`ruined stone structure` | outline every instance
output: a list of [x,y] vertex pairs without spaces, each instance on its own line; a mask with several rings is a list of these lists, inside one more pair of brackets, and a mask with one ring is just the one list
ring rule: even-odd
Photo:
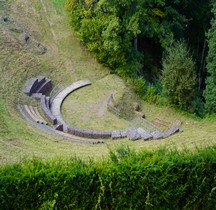
[[30,96],[39,99],[41,102],[41,109],[45,117],[49,122],[49,123],[41,116],[37,109],[37,107],[33,107],[28,105],[23,105],[19,104],[18,107],[23,116],[39,128],[49,133],[57,135],[66,138],[81,141],[74,138],[76,136],[84,138],[84,142],[100,143],[104,141],[94,141],[90,139],[111,139],[128,138],[133,141],[141,139],[145,140],[166,138],[171,135],[175,133],[179,132],[179,128],[175,126],[170,128],[167,132],[164,133],[156,129],[152,132],[150,132],[140,127],[136,128],[136,127],[124,130],[102,131],[92,130],[88,130],[81,128],[76,127],[72,125],[68,125],[64,120],[61,113],[61,107],[62,103],[67,96],[78,89],[92,84],[89,80],[81,80],[73,83],[69,86],[57,93],[51,102],[49,95],[44,95],[52,89],[52,84],[50,80],[42,76],[38,76],[37,78],[31,78],[27,83],[24,90],[25,93]]

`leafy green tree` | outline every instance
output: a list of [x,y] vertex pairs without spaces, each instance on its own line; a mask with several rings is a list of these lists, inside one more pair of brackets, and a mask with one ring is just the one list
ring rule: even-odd
[[164,57],[162,61],[163,70],[162,77],[163,92],[167,97],[171,104],[173,104],[183,109],[187,109],[191,102],[195,94],[196,77],[195,74],[195,64],[185,42],[181,41],[178,41],[168,48]]
[[102,64],[109,66],[113,70],[122,76],[135,77],[138,69],[142,69],[144,63],[145,55],[140,51],[139,46],[143,36],[152,40],[164,47],[168,45],[169,41],[173,35],[172,31],[173,25],[168,23],[172,22],[177,13],[168,13],[165,4],[165,0],[67,0],[66,5],[71,21],[71,26],[75,29],[76,33],[84,44]]
[[213,0],[185,0],[181,1],[177,0],[166,0],[166,4],[170,5],[172,9],[173,8],[185,17],[184,28],[183,30],[179,30],[178,22],[175,23],[174,32],[180,35],[176,36],[179,38],[183,38],[187,41],[193,55],[194,59],[196,59],[196,72],[198,80],[198,91],[202,91],[204,87],[204,83],[207,71],[206,68],[206,59],[208,48],[207,49],[206,34],[210,26],[210,22],[212,15],[209,11],[211,10],[211,6],[210,2]]
[[206,101],[206,108],[209,113],[216,113],[216,3],[214,3],[213,6],[212,12],[214,15],[214,17],[211,22],[211,28],[208,33],[208,44],[209,48],[207,60],[207,67],[209,75],[206,80],[206,88],[204,92],[204,96]]

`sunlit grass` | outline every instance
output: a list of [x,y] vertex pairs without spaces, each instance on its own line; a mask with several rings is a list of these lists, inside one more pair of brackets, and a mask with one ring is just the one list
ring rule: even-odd
[[53,3],[55,7],[57,14],[62,14],[62,11],[63,13],[65,6],[64,8],[65,4],[65,1],[67,0],[52,0]]
[[102,130],[112,130],[127,129],[130,123],[123,119],[121,119],[115,115],[107,111],[107,100],[110,94],[113,94],[116,99],[120,97],[124,93],[125,85],[121,79],[114,75],[109,75],[97,81],[93,82],[91,86],[88,86],[71,93],[71,95],[67,97],[62,106],[64,118],[69,124],[79,127],[87,129]]

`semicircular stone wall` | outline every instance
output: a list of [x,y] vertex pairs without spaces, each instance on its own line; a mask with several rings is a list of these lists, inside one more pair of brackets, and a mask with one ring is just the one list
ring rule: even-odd
[[86,138],[99,139],[103,139],[110,138],[115,139],[128,137],[129,139],[134,140],[142,139],[147,140],[152,138],[155,139],[165,138],[181,130],[177,127],[173,127],[169,129],[166,133],[162,133],[161,131],[156,129],[154,132],[149,132],[142,128],[132,128],[124,130],[102,131],[92,130],[88,130],[70,125],[65,122],[62,116],[61,109],[62,104],[65,98],[74,91],[92,84],[89,80],[80,80],[71,84],[71,85],[67,87],[61,91],[55,96],[51,103],[50,97],[45,95],[46,91],[52,88],[51,80],[44,77],[38,76],[37,78],[33,78],[29,80],[25,88],[24,92],[30,96],[32,96],[41,100],[41,107],[44,114],[54,126],[56,130],[62,131],[73,135]]

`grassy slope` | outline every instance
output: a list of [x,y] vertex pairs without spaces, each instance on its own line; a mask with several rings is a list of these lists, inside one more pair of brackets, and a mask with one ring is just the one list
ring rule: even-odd
[[44,75],[52,79],[55,85],[60,83],[66,86],[80,79],[90,79],[94,84],[87,89],[80,90],[68,97],[63,105],[63,114],[68,122],[89,128],[102,129],[106,128],[113,129],[124,128],[128,126],[128,122],[121,120],[106,112],[104,102],[111,91],[114,92],[117,98],[121,96],[126,87],[123,81],[114,75],[109,75],[108,70],[102,67],[96,62],[86,50],[82,48],[70,29],[60,0],[54,0],[55,9],[50,0],[43,1],[33,0],[28,1],[22,0],[11,0],[8,13],[24,26],[31,33],[33,37],[46,46],[48,50],[46,54],[42,55],[33,54],[32,48],[22,44],[19,40],[20,33],[0,29],[0,123],[0,161],[2,164],[17,161],[21,157],[25,156],[30,157],[33,155],[45,158],[62,157],[68,157],[75,154],[83,158],[92,157],[100,157],[107,154],[109,147],[114,147],[119,144],[127,144],[138,149],[147,148],[153,148],[159,146],[189,146],[189,147],[210,145],[216,143],[216,123],[214,119],[212,122],[196,120],[177,113],[170,108],[162,108],[143,103],[143,109],[148,119],[152,120],[158,117],[162,119],[173,121],[177,119],[183,122],[182,128],[184,132],[164,140],[143,142],[144,141],[131,142],[126,139],[115,141],[108,140],[106,144],[102,145],[77,144],[67,140],[63,140],[49,135],[36,129],[25,121],[20,115],[16,108],[16,104],[23,101],[29,103],[37,105],[38,101],[33,101],[27,97],[22,93],[23,87],[27,79],[33,76]]

